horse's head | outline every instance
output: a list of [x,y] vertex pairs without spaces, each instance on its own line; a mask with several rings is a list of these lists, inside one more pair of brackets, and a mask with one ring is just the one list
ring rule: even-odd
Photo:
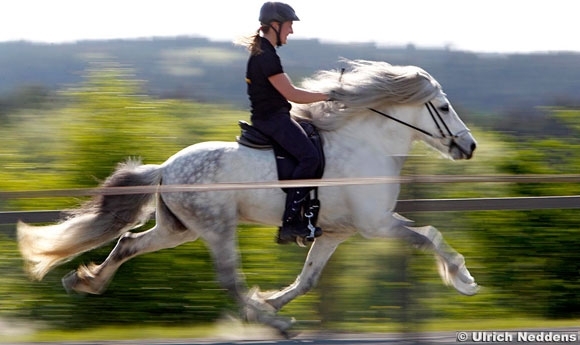
[[431,146],[455,160],[462,159],[470,159],[472,156],[477,144],[469,129],[460,118],[443,92],[439,92],[438,95],[425,104],[422,108],[420,118],[417,126],[425,137],[421,139]]
[[294,108],[294,116],[309,119],[318,127],[327,130],[335,130],[360,114],[366,109],[373,111],[398,123],[396,126],[405,126],[410,130],[415,131],[416,135],[410,134],[411,138],[421,140],[453,159],[470,159],[476,147],[476,142],[469,130],[456,113],[437,81],[423,69],[415,66],[393,66],[385,62],[355,60],[357,61],[343,60],[351,69],[348,73],[344,73],[344,69],[340,71],[323,71],[302,83],[306,88],[329,93],[336,102],[321,102],[314,105],[298,105]]

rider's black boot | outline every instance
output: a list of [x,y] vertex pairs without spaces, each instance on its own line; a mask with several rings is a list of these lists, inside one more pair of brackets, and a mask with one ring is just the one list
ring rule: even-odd
[[302,213],[302,209],[308,193],[308,189],[304,188],[296,188],[288,190],[286,201],[286,208],[284,213],[282,225],[279,229],[277,240],[277,243],[282,244],[297,242],[297,239],[301,240],[312,241],[317,237],[321,236],[322,232],[321,228],[314,226],[308,218],[303,217]]

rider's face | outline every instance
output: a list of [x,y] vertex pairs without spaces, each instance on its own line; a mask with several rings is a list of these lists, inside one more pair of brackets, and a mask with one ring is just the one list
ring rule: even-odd
[[281,24],[280,33],[280,39],[282,44],[286,44],[287,43],[287,39],[290,34],[293,34],[293,21],[287,21]]

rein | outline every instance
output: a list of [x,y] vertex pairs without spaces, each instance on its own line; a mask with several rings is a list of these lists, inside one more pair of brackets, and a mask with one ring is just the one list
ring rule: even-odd
[[[468,132],[470,130],[464,130],[454,135],[450,130],[432,102],[427,102],[425,104],[433,120],[439,131],[440,136],[437,136],[423,129],[396,118],[390,115],[380,111],[373,108],[367,108],[367,109],[392,120],[422,133],[430,137],[438,139],[455,138],[467,131]],[[447,134],[443,131],[443,127],[446,130]],[[441,127],[440,122],[442,125]]]
[[[378,114],[388,118],[394,121],[413,129],[431,137],[435,137],[434,135],[427,131],[417,127],[413,125],[398,119],[388,114],[382,112],[373,108],[368,108],[368,110],[370,110]],[[430,113],[432,112],[429,109]]]
[[[440,136],[437,136],[423,129],[401,120],[390,115],[373,108],[366,108],[369,110],[383,116],[388,118],[398,123],[413,129],[422,133],[430,137],[437,139],[442,139],[451,138],[451,146],[455,143],[454,139],[466,132],[470,132],[470,129],[465,129],[455,134],[452,133],[435,106],[430,101],[424,104],[427,108],[427,109],[439,131]],[[342,78],[346,69],[342,67],[338,82],[342,83]],[[440,122],[445,129],[448,135],[444,133],[443,129],[440,124]],[[464,150],[460,148],[460,150],[464,152]]]

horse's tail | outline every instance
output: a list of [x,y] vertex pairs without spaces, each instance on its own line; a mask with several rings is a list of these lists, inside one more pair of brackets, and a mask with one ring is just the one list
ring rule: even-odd
[[[106,244],[128,231],[145,223],[150,217],[154,209],[154,192],[143,194],[109,195],[99,195],[78,209],[72,211],[70,217],[55,225],[43,226],[32,226],[19,221],[17,228],[17,234],[20,251],[25,261],[27,271],[33,279],[41,280],[52,268],[82,253]],[[119,165],[114,173],[104,182],[103,187],[151,186],[159,184],[161,180],[161,165],[142,165],[137,161],[129,161]]]

